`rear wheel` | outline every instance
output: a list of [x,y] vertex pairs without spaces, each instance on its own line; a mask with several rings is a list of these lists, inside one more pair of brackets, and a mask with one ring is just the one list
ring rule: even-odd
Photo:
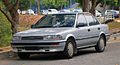
[[18,57],[21,59],[28,59],[30,56],[30,54],[28,53],[18,53]]
[[63,54],[65,58],[72,58],[75,52],[75,48],[74,43],[75,45],[74,41],[70,40],[69,39],[66,43],[66,46]]
[[100,36],[100,38],[96,46],[95,47],[96,51],[99,52],[103,52],[105,49],[105,40],[103,36]]

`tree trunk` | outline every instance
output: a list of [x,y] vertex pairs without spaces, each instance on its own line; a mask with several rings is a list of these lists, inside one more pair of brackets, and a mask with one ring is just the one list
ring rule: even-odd
[[37,0],[38,10],[38,14],[40,14],[40,2],[41,1]]
[[89,12],[89,0],[82,0],[83,4],[83,9],[82,7],[83,11],[84,12]]
[[11,26],[12,30],[12,34],[14,34],[18,32],[17,30],[18,28],[19,19],[19,15],[17,11],[18,9],[19,4],[19,0],[17,0],[16,4],[14,6],[8,1],[10,0],[2,0],[3,3],[8,10],[10,14],[11,18],[9,17],[5,11],[1,9],[0,11],[3,13],[11,24],[12,28]]
[[15,11],[11,11],[11,14],[10,12],[13,22],[14,20],[14,25],[12,25],[12,32],[13,34],[18,32],[18,28],[19,20],[19,13],[18,15],[17,10],[13,10]]
[[90,13],[94,15],[95,17],[95,12],[96,4],[97,0],[92,0],[92,6],[90,10]]
[[120,17],[120,0],[118,0],[119,4],[119,19]]
[[104,0],[97,0],[96,5],[96,6],[102,1]]

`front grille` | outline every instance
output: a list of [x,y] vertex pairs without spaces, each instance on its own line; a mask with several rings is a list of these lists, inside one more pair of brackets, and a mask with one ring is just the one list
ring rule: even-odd
[[21,49],[28,50],[36,50],[45,49],[49,49],[49,47],[17,47],[18,50],[23,50]]
[[25,50],[39,50],[44,48],[36,47],[25,47]]
[[26,37],[22,37],[22,40],[43,40],[43,37],[41,36],[30,36]]

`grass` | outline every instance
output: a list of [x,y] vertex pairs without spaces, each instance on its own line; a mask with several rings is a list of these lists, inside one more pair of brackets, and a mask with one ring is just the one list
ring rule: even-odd
[[118,22],[110,22],[109,24],[108,22],[109,30],[111,30],[115,29],[120,28],[120,23]]
[[19,33],[20,31],[24,31],[30,29],[31,25],[36,23],[43,15],[20,15],[19,18],[19,25],[18,29]]
[[116,20],[120,20],[120,18],[116,18],[118,19],[114,19]]

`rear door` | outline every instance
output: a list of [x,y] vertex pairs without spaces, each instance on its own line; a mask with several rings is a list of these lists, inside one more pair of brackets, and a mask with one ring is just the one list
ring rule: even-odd
[[89,29],[88,27],[89,32],[87,38],[89,42],[88,43],[89,45],[94,44],[96,44],[98,40],[100,31],[101,29],[100,28],[100,24],[92,15],[88,14],[86,14],[85,17],[87,21],[89,24]]

